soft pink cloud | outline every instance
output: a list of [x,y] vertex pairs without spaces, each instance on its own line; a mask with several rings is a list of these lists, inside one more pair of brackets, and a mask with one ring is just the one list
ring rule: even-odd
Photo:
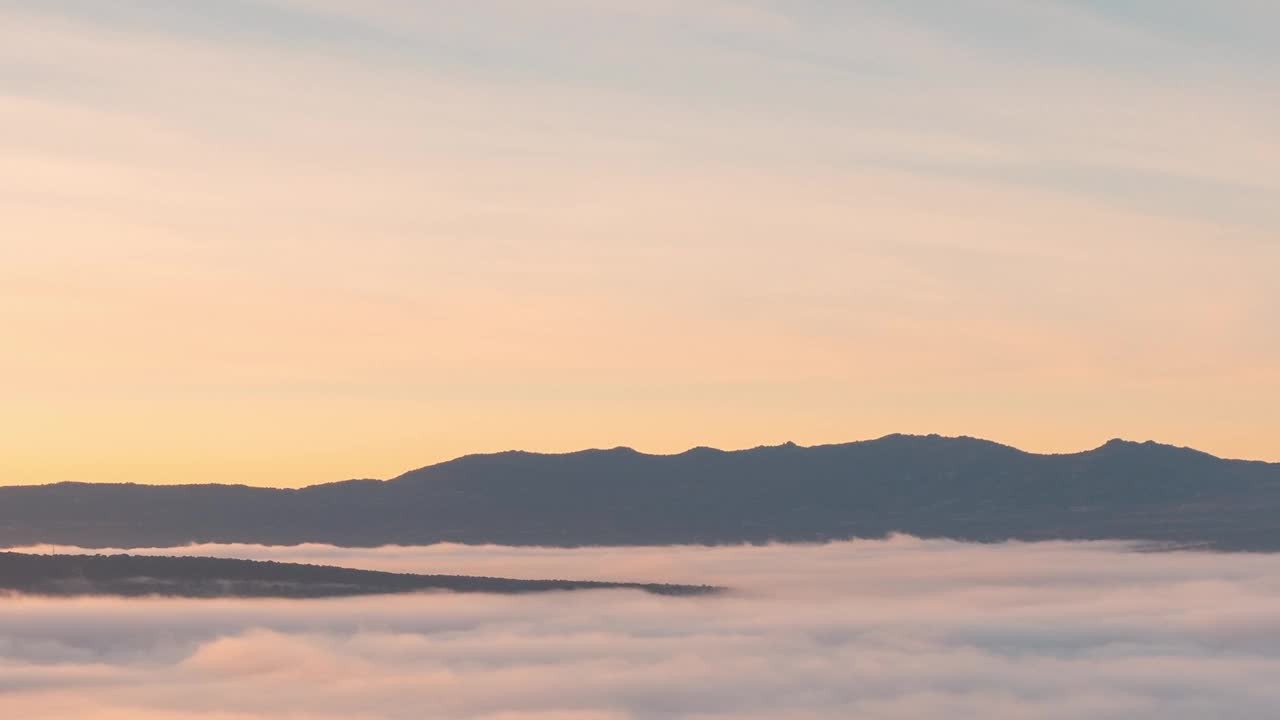
[[405,570],[718,582],[737,591],[717,598],[664,598],[629,592],[589,592],[518,597],[433,594],[317,601],[9,600],[0,609],[0,707],[31,718],[312,718],[540,720],[544,718],[867,718],[887,720],[946,717],[1084,719],[1266,717],[1280,710],[1280,692],[1271,681],[1280,668],[1280,555],[1139,552],[1116,542],[974,545],[902,538],[806,546],[559,549],[443,546],[350,550],[319,546],[288,548],[198,546],[186,552],[331,562]]

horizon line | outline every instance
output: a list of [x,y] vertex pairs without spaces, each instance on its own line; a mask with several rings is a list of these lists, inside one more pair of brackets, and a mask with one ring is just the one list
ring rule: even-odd
[[383,483],[392,482],[418,472],[468,459],[514,454],[547,457],[563,457],[592,453],[623,452],[650,458],[674,458],[700,451],[728,454],[787,448],[806,450],[851,446],[895,439],[966,441],[989,444],[1025,455],[1040,457],[1066,457],[1087,454],[1115,445],[1154,447],[1197,453],[1222,462],[1236,462],[1280,466],[1280,462],[1258,459],[1223,457],[1194,447],[1177,445],[1151,440],[1138,441],[1121,438],[1112,438],[1097,446],[1070,452],[1037,452],[1024,450],[1016,446],[976,436],[894,432],[872,438],[842,442],[804,445],[789,441],[771,445],[765,444],[733,449],[726,449],[703,445],[692,446],[683,451],[667,453],[641,451],[626,445],[607,447],[589,447],[566,451],[536,451],[517,449],[470,453],[412,468],[389,478],[363,477],[313,483],[296,486],[253,485],[233,482],[202,482],[198,483],[87,481],[67,480],[44,483],[20,484],[0,484],[0,489],[51,487],[65,485],[100,486],[195,487],[240,487],[264,490],[298,490],[349,483]]

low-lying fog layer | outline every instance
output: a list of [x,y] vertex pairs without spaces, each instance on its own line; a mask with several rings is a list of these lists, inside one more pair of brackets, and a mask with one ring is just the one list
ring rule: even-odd
[[616,590],[529,596],[423,595],[308,601],[0,599],[0,718],[265,720],[271,718],[557,720],[636,718],[1085,719],[1254,719],[1280,716],[1280,555],[1134,552],[1125,545],[1052,543],[981,546],[896,538],[816,546],[563,549],[443,546],[354,550],[325,547],[206,546],[148,551],[311,562],[400,571],[722,584],[737,589],[725,597],[673,598]]

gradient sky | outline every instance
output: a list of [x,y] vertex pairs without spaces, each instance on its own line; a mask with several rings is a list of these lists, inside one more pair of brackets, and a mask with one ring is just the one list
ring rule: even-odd
[[0,0],[0,483],[70,480],[293,484],[382,476],[468,452],[517,448],[553,451],[624,444],[648,451],[847,441],[901,431],[977,435],[1039,451],[1078,451],[1117,436],[1192,445],[1221,455],[1280,460],[1280,11],[1271,0],[455,0]]

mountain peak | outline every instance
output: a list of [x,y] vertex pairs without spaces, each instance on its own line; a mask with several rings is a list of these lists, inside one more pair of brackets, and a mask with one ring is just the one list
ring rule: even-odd
[[1165,542],[1209,542],[1221,547],[1280,549],[1273,508],[1280,507],[1280,465],[1222,460],[1186,448],[1117,439],[1084,453],[1036,454],[977,438],[934,435],[895,435],[861,442],[805,447],[792,443],[731,451],[702,448],[675,455],[652,455],[621,447],[554,454],[515,452],[468,456],[407,473],[390,482],[356,481],[284,491],[230,486],[54,486],[0,489],[0,544],[66,544],[146,547],[194,542],[328,543],[366,545],[459,542],[557,546],[818,541],[901,532],[968,540],[1041,539],[1142,539]]
[[1114,438],[1094,450],[1082,454],[1088,456],[1122,456],[1136,461],[1143,458],[1152,459],[1160,458],[1162,462],[1173,462],[1192,461],[1201,462],[1210,460],[1221,461],[1222,459],[1203,451],[1188,447],[1171,445],[1149,440],[1139,442]]
[[1150,449],[1193,450],[1190,448],[1183,447],[1157,442],[1153,440],[1138,441],[1128,440],[1121,438],[1112,438],[1097,449],[1136,449],[1141,448]]

